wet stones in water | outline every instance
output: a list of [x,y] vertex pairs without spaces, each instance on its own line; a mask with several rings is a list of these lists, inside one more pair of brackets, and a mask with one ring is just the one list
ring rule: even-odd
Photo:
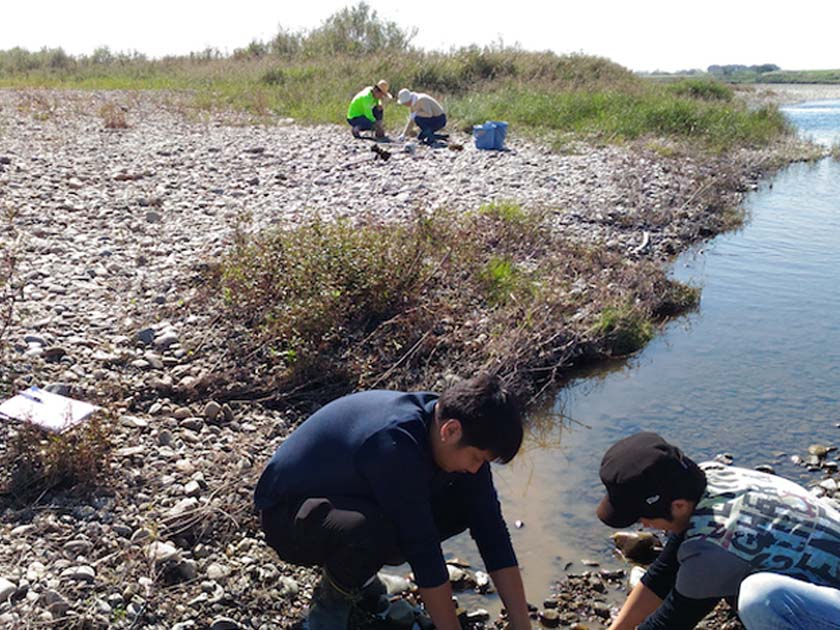
[[762,464],[755,467],[756,472],[757,471],[775,475],[775,469],[771,465],[767,464]]
[[599,576],[604,580],[611,582],[618,582],[622,581],[626,577],[626,573],[624,569],[612,570],[603,569],[599,572]]
[[821,460],[825,458],[829,451],[829,448],[823,445],[819,444],[812,444],[808,449],[809,455],[815,456]]
[[559,626],[569,626],[594,621],[599,624],[611,616],[611,608],[606,594],[610,585],[615,588],[621,588],[624,577],[624,571],[609,573],[616,579],[605,580],[600,573],[596,574],[589,572],[570,575],[556,585],[557,593],[554,599],[544,601],[545,610],[537,617],[544,627],[557,627],[546,624],[543,620],[547,619],[549,623],[553,623],[555,612]]
[[476,588],[477,584],[477,579],[468,571],[452,564],[447,563],[447,567],[449,574],[449,579],[453,590],[460,591]]
[[548,609],[540,612],[538,616],[541,625],[548,628],[557,628],[560,624],[560,617],[558,611],[555,609]]
[[662,544],[658,537],[649,532],[617,532],[610,537],[613,541],[617,549],[625,560],[642,564],[650,564],[658,555],[662,548]]
[[481,594],[486,594],[494,592],[494,589],[489,575],[482,571],[476,571],[475,576],[476,583],[475,590]]

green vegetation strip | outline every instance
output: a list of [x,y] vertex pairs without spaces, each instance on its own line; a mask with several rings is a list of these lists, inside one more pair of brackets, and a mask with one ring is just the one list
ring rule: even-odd
[[[488,119],[507,120],[515,131],[547,137],[550,141],[567,136],[602,142],[621,142],[645,136],[669,137],[701,149],[720,151],[743,145],[764,145],[789,131],[783,118],[774,106],[752,112],[732,98],[728,87],[710,78],[690,78],[671,84],[641,79],[623,67],[602,58],[583,55],[559,55],[500,46],[464,48],[447,53],[418,51],[409,45],[414,33],[379,18],[365,3],[338,12],[313,31],[292,33],[281,30],[270,43],[255,42],[227,57],[212,49],[188,56],[149,60],[139,54],[116,54],[104,48],[89,56],[71,57],[58,48],[32,52],[19,49],[0,51],[0,86],[70,88],[113,90],[170,90],[191,94],[192,106],[202,110],[233,109],[247,112],[259,122],[289,116],[301,123],[343,123],[349,100],[360,88],[383,78],[388,80],[394,93],[402,87],[431,92],[443,100],[450,114],[450,125],[466,130]],[[394,105],[386,108],[385,125],[393,130],[402,123],[406,111]]]
[[367,220],[357,224],[312,220],[303,226],[251,235],[240,233],[232,250],[213,272],[206,297],[222,313],[228,338],[222,344],[231,352],[227,384],[229,397],[262,397],[273,392],[329,389],[330,394],[361,387],[428,387],[446,372],[468,373],[480,369],[499,370],[522,392],[534,391],[534,385],[559,379],[566,368],[583,359],[624,355],[634,352],[651,338],[654,321],[696,304],[698,291],[671,281],[653,263],[627,260],[606,250],[571,243],[551,227],[550,215],[503,202],[466,213],[439,212],[402,226]]

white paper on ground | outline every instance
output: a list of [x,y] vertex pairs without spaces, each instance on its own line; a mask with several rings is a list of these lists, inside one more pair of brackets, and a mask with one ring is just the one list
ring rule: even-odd
[[0,416],[25,422],[30,422],[48,431],[60,433],[82,422],[95,411],[101,408],[95,405],[49,392],[33,386],[0,404]]

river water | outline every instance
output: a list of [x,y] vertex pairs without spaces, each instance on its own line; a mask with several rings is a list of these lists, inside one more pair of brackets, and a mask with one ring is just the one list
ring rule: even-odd
[[[639,356],[576,379],[561,391],[552,408],[535,415],[523,452],[511,465],[495,467],[494,475],[519,558],[530,602],[539,603],[550,593],[550,585],[568,572],[583,571],[582,559],[593,559],[608,567],[620,567],[608,538],[612,531],[598,521],[593,512],[602,495],[598,472],[601,455],[613,442],[638,430],[655,430],[699,462],[724,452],[733,454],[736,465],[749,467],[768,462],[782,475],[805,482],[803,471],[790,462],[790,454],[805,454],[810,443],[840,443],[840,162],[827,158],[813,164],[793,164],[763,183],[744,203],[749,217],[743,230],[720,236],[684,254],[674,263],[673,276],[703,288],[699,309],[668,324]],[[786,107],[782,109],[801,134],[827,146],[840,141],[840,101],[823,101]],[[474,546],[466,534],[445,545],[445,550],[482,567]],[[470,598],[469,603],[493,609],[499,604]]]

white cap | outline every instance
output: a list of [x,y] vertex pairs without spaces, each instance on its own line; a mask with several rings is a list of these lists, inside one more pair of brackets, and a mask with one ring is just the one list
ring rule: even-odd
[[412,95],[411,91],[403,87],[398,93],[397,100],[400,105],[406,105],[411,101]]

